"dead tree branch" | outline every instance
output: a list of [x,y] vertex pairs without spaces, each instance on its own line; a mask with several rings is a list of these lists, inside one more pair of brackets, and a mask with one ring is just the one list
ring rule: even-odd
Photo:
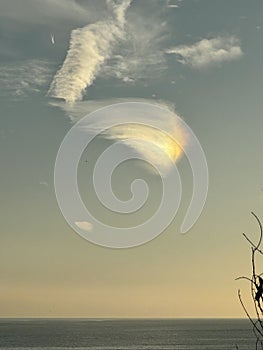
[[256,244],[243,232],[243,235],[249,244],[251,249],[251,277],[243,276],[236,278],[236,280],[244,279],[250,281],[250,286],[251,296],[254,306],[255,313],[255,317],[252,317],[248,311],[242,299],[240,290],[238,290],[238,297],[241,305],[247,317],[252,325],[253,329],[256,339],[256,349],[263,349],[263,319],[262,321],[263,313],[263,282],[262,273],[257,273],[256,260],[257,254],[263,254],[262,249],[261,251],[260,247],[262,243],[263,234],[263,230],[261,221],[257,215],[253,212],[251,212],[257,223],[259,227],[259,238]]

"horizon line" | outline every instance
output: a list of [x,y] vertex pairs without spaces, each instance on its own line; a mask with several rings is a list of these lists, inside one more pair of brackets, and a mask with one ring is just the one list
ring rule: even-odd
[[164,316],[160,317],[157,316],[153,317],[135,316],[131,317],[127,317],[111,316],[113,317],[105,316],[88,317],[86,316],[1,316],[0,320],[8,320],[6,319],[13,320],[27,320],[34,319],[38,320],[45,319],[71,320],[69,319],[75,320],[73,319],[86,320],[181,320],[185,319],[198,320],[220,319],[224,320],[228,319],[237,320],[247,320],[247,318],[245,317],[223,316],[218,317],[212,316],[205,316],[195,317],[191,316],[173,317],[168,317]]

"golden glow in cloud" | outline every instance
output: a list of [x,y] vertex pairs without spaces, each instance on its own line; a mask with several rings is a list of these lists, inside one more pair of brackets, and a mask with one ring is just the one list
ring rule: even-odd
[[[122,140],[127,145],[131,147],[141,154],[154,165],[161,166],[164,170],[168,170],[171,164],[169,159],[174,163],[179,160],[183,153],[182,147],[184,147],[187,142],[187,138],[185,133],[175,118],[173,127],[171,129],[171,135],[175,138],[173,138],[162,130],[146,125],[133,123],[128,125],[113,127],[110,132],[111,138]],[[168,158],[164,157],[164,154],[168,156]]]
[[[126,145],[132,148],[159,169],[163,169],[164,173],[168,171],[171,165],[171,161],[174,163],[180,159],[183,153],[183,149],[190,142],[190,138],[177,113],[174,111],[175,107],[173,104],[161,101],[142,99],[136,98],[137,102],[154,105],[160,108],[157,115],[152,115],[148,113],[141,115],[138,124],[135,121],[136,114],[133,109],[127,110],[125,116],[118,116],[112,115],[108,110],[107,118],[117,118],[119,125],[107,130],[103,133],[104,137],[113,140],[121,141]],[[114,99],[95,101],[93,100],[76,102],[74,105],[60,102],[52,102],[51,105],[56,106],[64,110],[72,122],[77,122],[84,115],[117,103],[134,102],[134,99],[125,99],[119,98]],[[91,113],[90,121],[86,128],[88,132],[100,133],[106,127],[106,121],[102,118],[93,118]],[[155,128],[151,126],[152,123],[158,126]],[[127,124],[125,120],[130,120],[131,122]],[[165,130],[169,131],[169,135],[166,131]]]

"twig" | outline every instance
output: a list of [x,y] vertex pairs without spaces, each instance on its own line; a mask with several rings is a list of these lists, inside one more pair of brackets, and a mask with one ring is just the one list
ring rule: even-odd
[[[258,224],[260,232],[259,237],[257,244],[254,244],[248,236],[244,232],[243,235],[250,245],[251,247],[251,270],[252,268],[251,279],[245,276],[241,276],[235,279],[237,280],[244,279],[250,281],[250,290],[255,310],[256,316],[256,321],[252,319],[242,299],[240,290],[238,290],[238,297],[241,305],[247,317],[251,323],[253,327],[253,331],[255,335],[256,339],[256,350],[260,348],[263,350],[263,322],[261,319],[261,315],[263,315],[263,309],[260,302],[263,302],[263,280],[261,277],[262,273],[257,275],[256,270],[256,254],[257,252],[263,255],[263,251],[259,249],[262,242],[263,234],[262,224],[258,216],[253,212],[251,212]],[[236,344],[236,350],[238,347]]]
[[[238,291],[238,295],[241,305],[249,320],[253,326],[253,328],[257,330],[259,333],[260,335],[261,331],[258,327],[257,328],[256,322],[254,322],[247,310],[242,300],[240,289]],[[262,335],[263,337],[263,332]]]

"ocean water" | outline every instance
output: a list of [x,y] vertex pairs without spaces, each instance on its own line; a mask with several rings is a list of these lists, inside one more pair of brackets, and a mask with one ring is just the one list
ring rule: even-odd
[[119,350],[159,350],[163,349],[216,350],[236,349],[236,343],[240,350],[244,349],[249,350],[255,349],[255,341],[251,327],[247,320],[222,319],[165,319],[129,320],[85,319],[2,319],[0,322],[0,349],[31,349],[35,350],[40,349],[46,350],[50,349],[54,350],[59,349]]

